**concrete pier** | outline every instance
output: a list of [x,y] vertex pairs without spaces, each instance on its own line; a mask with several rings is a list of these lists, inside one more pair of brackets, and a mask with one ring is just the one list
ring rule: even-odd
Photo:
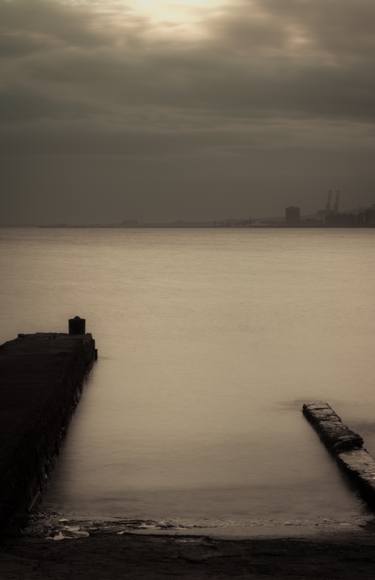
[[19,517],[23,517],[38,498],[45,482],[74,408],[78,401],[85,376],[90,369],[95,359],[95,342],[90,334],[37,333],[29,335],[18,335],[17,339],[8,342],[0,346],[0,529],[15,523]]
[[357,488],[361,495],[373,509],[375,506],[375,460],[363,446],[364,442],[361,436],[347,427],[329,404],[324,402],[315,402],[303,404],[303,414],[316,430],[319,436],[336,460],[343,471]]

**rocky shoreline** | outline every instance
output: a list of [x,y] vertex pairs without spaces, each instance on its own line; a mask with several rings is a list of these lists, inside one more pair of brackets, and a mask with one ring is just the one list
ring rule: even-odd
[[169,577],[195,580],[206,579],[243,578],[259,580],[273,577],[278,580],[291,579],[317,579],[342,580],[373,579],[375,568],[375,531],[371,527],[363,532],[308,538],[275,538],[240,540],[222,540],[204,536],[149,535],[129,533],[120,534],[110,533],[99,533],[84,537],[57,542],[37,537],[3,537],[0,553],[0,576],[2,580],[110,580],[115,579],[164,580]]

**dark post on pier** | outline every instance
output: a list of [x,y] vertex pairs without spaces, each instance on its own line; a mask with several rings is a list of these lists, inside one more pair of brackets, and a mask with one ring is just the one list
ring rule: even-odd
[[91,334],[85,333],[85,320],[75,316],[69,323],[69,333],[51,333],[19,334],[17,338],[0,346],[0,410],[0,530],[24,517],[39,497],[58,450],[72,413],[79,399],[84,380],[96,358],[95,342]]
[[69,335],[85,335],[86,320],[79,317],[80,316],[75,316],[74,318],[70,319],[69,320]]

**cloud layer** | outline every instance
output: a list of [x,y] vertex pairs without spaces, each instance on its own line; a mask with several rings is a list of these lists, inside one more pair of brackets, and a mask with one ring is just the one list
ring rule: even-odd
[[322,203],[327,188],[342,186],[348,205],[372,202],[375,182],[370,153],[374,146],[374,106],[375,4],[372,0],[230,0],[209,10],[197,11],[194,28],[181,21],[161,23],[134,9],[134,3],[124,1],[0,0],[0,118],[2,129],[0,141],[4,221],[88,221],[113,220],[119,215],[131,218],[216,217],[254,213],[278,213],[285,203],[302,203],[308,210]]

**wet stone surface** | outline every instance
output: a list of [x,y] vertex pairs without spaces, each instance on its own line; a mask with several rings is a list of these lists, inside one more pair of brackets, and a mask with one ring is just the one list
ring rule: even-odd
[[329,404],[322,402],[314,402],[303,405],[303,412],[308,421],[312,424],[327,447],[333,452],[337,452],[361,448],[363,445],[363,440],[361,436],[353,431],[343,423],[341,419]]
[[306,418],[313,426],[326,446],[333,455],[341,468],[355,485],[362,496],[373,509],[375,506],[375,460],[367,451],[363,446],[364,444],[362,437],[350,429],[346,426],[328,403],[320,402],[316,402],[303,405],[303,412]]

